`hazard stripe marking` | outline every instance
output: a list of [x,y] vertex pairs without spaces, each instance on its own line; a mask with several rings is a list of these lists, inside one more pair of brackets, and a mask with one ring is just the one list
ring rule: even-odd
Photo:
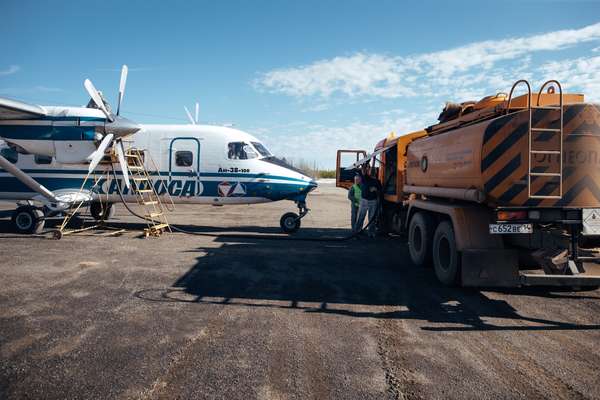
[[521,154],[518,154],[502,168],[502,169],[486,182],[484,186],[486,193],[489,193],[494,190],[497,186],[514,172],[521,164]]
[[586,175],[572,187],[563,195],[563,198],[556,203],[556,206],[563,206],[567,205],[575,199],[583,190],[588,189],[591,194],[595,197],[596,201],[600,202],[600,189],[596,184],[596,183],[591,177]]
[[497,146],[482,160],[481,167],[481,171],[483,172],[486,170],[496,161],[520,139],[528,132],[528,123],[524,123],[526,124],[522,124],[503,141]]
[[505,116],[494,121],[488,126],[485,132],[483,142],[484,145],[490,140],[499,132],[503,129],[506,124],[512,121],[512,116]]

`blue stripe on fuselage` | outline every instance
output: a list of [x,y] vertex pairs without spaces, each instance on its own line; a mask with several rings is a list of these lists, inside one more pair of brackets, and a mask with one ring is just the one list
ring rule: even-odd
[[94,126],[65,126],[43,125],[0,125],[0,136],[7,139],[22,140],[44,140],[67,141],[90,140],[94,140],[95,132]]
[[[301,184],[296,183],[248,182],[230,181],[231,188],[238,183],[243,184],[244,194],[237,195],[230,191],[225,197],[261,197],[276,200],[291,199],[308,193],[313,187],[305,182]],[[153,183],[158,193],[163,195],[167,190],[172,197],[224,197],[219,192],[219,185],[223,182],[215,181],[199,181],[190,177],[182,179],[169,179],[165,177],[165,179],[156,179]],[[50,177],[35,177],[36,181],[52,191],[64,189],[78,189],[83,183],[83,177],[64,178]],[[107,180],[101,177],[95,190],[98,194],[118,194],[117,183],[124,195],[130,194],[123,183],[122,178],[118,179],[118,183],[113,179]],[[27,193],[33,193],[30,189],[14,177],[0,177],[0,192]],[[89,180],[85,185],[85,189],[90,190],[94,185],[93,181]]]
[[[207,172],[203,173],[202,172],[198,175],[201,177],[219,177],[228,180],[235,178],[263,179],[276,180],[284,180],[296,182],[307,183],[305,180],[298,178],[284,176],[265,174],[237,173],[211,173]],[[87,170],[63,169],[65,170],[57,169],[22,169],[22,171],[28,174],[60,174],[87,175],[88,171]],[[178,176],[191,178],[190,172],[171,172],[171,176]],[[163,171],[159,173],[163,177],[169,177],[169,171]],[[149,174],[153,176],[158,176],[159,172],[152,172],[148,171]],[[116,171],[117,175],[122,175],[121,171]],[[2,169],[0,167],[0,172],[7,172]]]

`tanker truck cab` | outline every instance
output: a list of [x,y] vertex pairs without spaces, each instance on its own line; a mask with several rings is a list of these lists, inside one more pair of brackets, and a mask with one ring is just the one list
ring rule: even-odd
[[[351,169],[368,162],[379,167],[379,177],[384,193],[378,227],[384,231],[405,234],[412,263],[417,266],[432,266],[437,279],[445,285],[508,287],[539,285],[594,287],[600,285],[600,275],[588,261],[597,260],[582,245],[600,243],[600,145],[600,106],[584,102],[583,94],[564,93],[558,81],[548,81],[534,94],[527,81],[517,81],[508,93],[499,93],[476,102],[448,104],[439,117],[440,122],[421,131],[397,137],[391,135],[379,142],[370,156],[354,151],[357,160],[350,166],[341,166],[341,156],[352,151],[338,152],[337,186],[348,187],[344,179]],[[526,88],[525,95],[512,96],[517,86]]]

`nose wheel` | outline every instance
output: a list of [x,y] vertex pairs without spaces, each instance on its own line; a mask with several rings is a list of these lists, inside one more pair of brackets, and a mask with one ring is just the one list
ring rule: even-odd
[[292,212],[285,213],[280,220],[280,224],[282,231],[289,234],[296,232],[300,228],[301,224],[301,219],[308,214],[309,210],[306,205],[306,203],[302,201],[303,202],[296,202],[299,210],[299,214]]

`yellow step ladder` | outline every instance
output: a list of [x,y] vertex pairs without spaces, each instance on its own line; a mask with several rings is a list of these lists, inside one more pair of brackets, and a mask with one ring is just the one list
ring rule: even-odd
[[165,231],[172,232],[170,225],[165,214],[165,210],[156,189],[150,173],[145,166],[145,151],[141,149],[128,149],[125,154],[125,157],[130,175],[130,179],[132,182],[131,190],[136,195],[137,203],[144,211],[144,216],[148,227],[144,231],[146,237],[153,236],[158,237]]

